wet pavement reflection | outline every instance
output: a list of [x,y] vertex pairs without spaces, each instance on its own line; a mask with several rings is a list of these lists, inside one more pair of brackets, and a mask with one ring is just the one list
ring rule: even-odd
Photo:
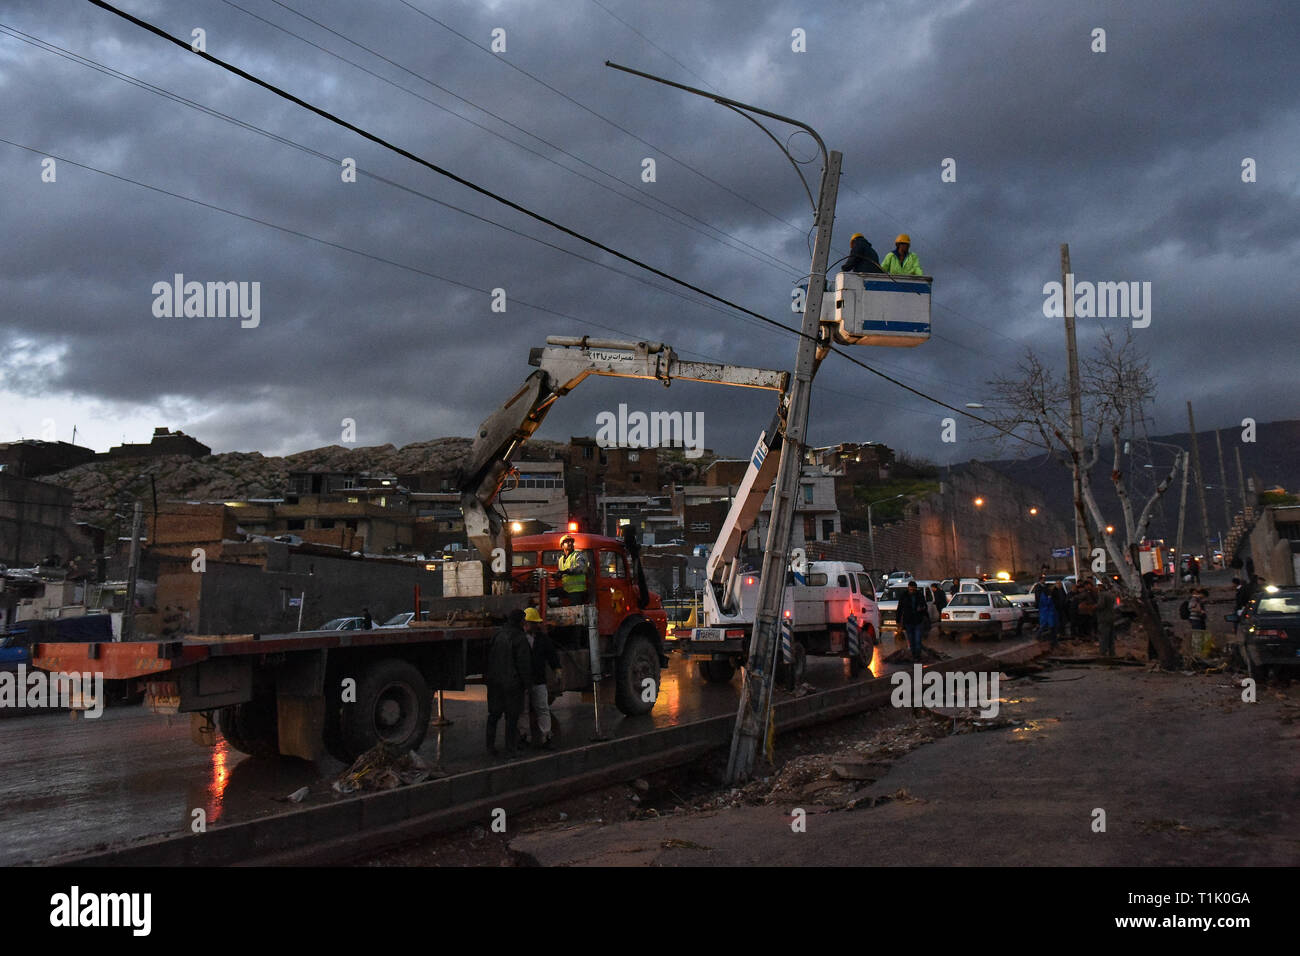
[[[318,805],[341,799],[329,786],[345,766],[326,756],[317,761],[254,759],[232,750],[218,734],[215,746],[203,747],[191,741],[188,716],[160,717],[137,707],[107,709],[99,719],[75,719],[63,712],[0,718],[0,865],[45,860],[106,845],[189,832],[199,817],[210,827],[292,810],[288,795],[306,786],[309,791],[301,806]],[[740,675],[729,684],[709,684],[696,674],[695,665],[673,657],[662,678],[659,702],[649,716],[623,717],[614,706],[611,682],[601,685],[601,719],[606,736],[623,737],[703,718],[736,713]],[[486,688],[474,685],[463,692],[445,693],[443,703],[447,726],[432,726],[419,754],[446,774],[491,767],[511,758],[489,756],[484,746]],[[570,691],[553,704],[559,750],[585,745],[595,733],[591,698]],[[853,682],[847,660],[809,657],[804,681],[822,691]],[[945,640],[936,633],[925,643],[948,656],[960,656],[1028,643],[1028,640]],[[901,646],[888,637],[875,652],[870,673],[878,677],[911,664],[887,665],[883,659]]]

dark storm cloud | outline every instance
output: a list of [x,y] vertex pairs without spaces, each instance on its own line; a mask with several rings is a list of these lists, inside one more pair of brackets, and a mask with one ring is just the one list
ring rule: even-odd
[[[883,255],[903,230],[935,279],[935,339],[918,350],[858,349],[861,359],[953,405],[985,398],[985,383],[1033,347],[1061,361],[1061,322],[1042,316],[1042,284],[1058,278],[1058,244],[1068,240],[1080,279],[1152,282],[1152,327],[1139,332],[1160,378],[1157,426],[1176,430],[1187,398],[1197,401],[1202,427],[1293,416],[1294,346],[1249,349],[1293,317],[1297,246],[1293,32],[1277,29],[1267,5],[954,3],[917,11],[890,4],[605,4],[690,69],[690,73],[593,3],[414,4],[485,46],[495,26],[507,30],[507,54],[484,53],[397,1],[285,3],[547,141],[531,138],[266,0],[238,4],[447,107],[441,111],[219,1],[123,4],[180,37],[201,25],[209,50],[536,210],[790,325],[790,285],[808,269],[810,212],[792,168],[757,128],[717,105],[604,68],[607,57],[809,120],[845,158],[833,259],[845,253],[850,233],[864,230]],[[338,440],[342,418],[356,418],[361,445],[468,433],[527,375],[526,352],[550,334],[627,334],[733,363],[789,368],[795,338],[668,294],[365,177],[345,186],[336,166],[0,35],[0,82],[8,102],[22,104],[3,137],[408,266],[382,263],[63,165],[57,186],[39,182],[39,156],[0,144],[6,235],[22,237],[0,256],[4,296],[0,343],[34,342],[6,362],[3,388],[31,392],[42,385],[37,356],[62,350],[42,384],[90,399],[149,403],[163,396],[185,401],[194,421],[173,421],[215,447],[288,451]],[[76,0],[9,4],[3,22],[517,230],[628,273],[637,270],[488,201]],[[981,454],[983,446],[939,444],[942,410],[832,356],[817,379],[811,441],[875,439],[945,460]],[[706,444],[742,455],[771,413],[771,395],[686,385],[662,388],[603,380],[557,406],[543,437],[593,433],[596,411],[618,406],[706,411]],[[235,319],[154,319],[150,287],[179,271],[191,279],[260,281],[262,325],[242,330]],[[707,237],[691,215],[759,249],[758,260]],[[412,270],[508,293],[507,313],[491,313],[488,297]],[[602,120],[502,63],[510,61],[609,118]],[[1244,156],[1259,162],[1260,182],[1240,182]],[[1092,28],[1107,29],[1107,53],[1089,51]],[[533,154],[456,118],[455,112],[530,148]],[[944,157],[957,159],[957,183],[939,181]],[[807,31],[808,54],[791,52],[792,29]],[[1103,323],[1079,323],[1085,353]],[[645,157],[656,159],[657,182],[640,182]],[[561,154],[560,146],[618,180]]]

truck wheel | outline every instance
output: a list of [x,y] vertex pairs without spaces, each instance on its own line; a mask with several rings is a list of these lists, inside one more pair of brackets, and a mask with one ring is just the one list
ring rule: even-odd
[[[660,684],[660,667],[658,654],[651,639],[644,634],[635,634],[630,637],[617,661],[615,671],[615,703],[620,712],[629,716],[643,715],[651,711],[657,698]],[[650,680],[654,687],[645,684],[645,680]]]
[[864,670],[868,670],[874,655],[874,647],[876,640],[873,627],[869,624],[859,632],[859,647],[858,656],[850,658],[850,670],[851,676],[857,676]]
[[697,662],[697,672],[706,682],[724,684],[730,682],[734,676],[736,668],[732,660],[728,659],[723,661],[707,660]]
[[222,735],[233,749],[245,754],[256,757],[276,756],[279,752],[278,741],[278,713],[275,699],[272,694],[261,694],[251,701],[220,709],[217,715],[217,722]]
[[402,752],[417,749],[426,737],[432,709],[432,693],[420,671],[413,664],[401,659],[391,658],[375,662],[364,670],[358,682],[356,702],[342,704],[339,722],[339,741],[341,749],[350,761],[381,742]]

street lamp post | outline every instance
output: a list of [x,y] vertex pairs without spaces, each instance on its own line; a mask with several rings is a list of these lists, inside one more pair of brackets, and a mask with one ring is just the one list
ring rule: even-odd
[[878,570],[876,553],[874,542],[874,527],[872,519],[872,508],[877,504],[899,499],[906,497],[902,493],[869,503],[868,510],[869,541],[872,565],[872,572],[874,573]]

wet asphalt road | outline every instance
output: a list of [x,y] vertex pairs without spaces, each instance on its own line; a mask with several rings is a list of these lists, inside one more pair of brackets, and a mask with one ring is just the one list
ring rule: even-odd
[[[0,717],[0,865],[41,861],[106,845],[186,832],[200,808],[211,826],[282,812],[294,806],[284,798],[303,786],[310,788],[303,807],[339,799],[329,785],[345,766],[326,756],[317,761],[252,759],[229,748],[219,736],[213,748],[191,742],[188,716],[156,716],[139,706],[108,708],[99,719],[76,719],[64,712]],[[738,704],[739,675],[728,685],[707,684],[695,674],[695,667],[673,656],[663,676],[659,700],[652,714],[628,719],[613,707],[612,686],[602,688],[602,721],[606,734],[620,737],[711,716],[734,713]],[[419,754],[447,774],[480,769],[506,758],[493,758],[484,751],[485,688],[474,685],[463,692],[444,694],[444,712],[452,726],[431,728]],[[553,703],[561,749],[586,744],[594,733],[593,706],[571,691]],[[821,690],[850,682],[847,660],[809,657],[805,681]],[[1027,643],[1029,639],[947,641],[934,632],[926,645],[952,657]],[[887,639],[873,660],[872,673],[878,677],[898,668],[881,660],[901,645]]]

